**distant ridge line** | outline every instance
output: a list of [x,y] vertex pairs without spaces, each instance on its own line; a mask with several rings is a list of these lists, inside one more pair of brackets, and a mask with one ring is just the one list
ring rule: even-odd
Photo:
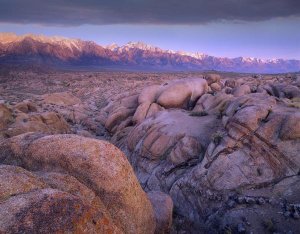
[[234,72],[259,73],[275,73],[296,72],[300,71],[300,60],[290,59],[263,59],[239,57],[235,58],[217,57],[197,52],[193,53],[170,50],[165,50],[158,47],[146,44],[142,42],[130,42],[122,46],[116,44],[112,44],[107,46],[102,46],[92,41],[86,41],[79,39],[70,39],[65,37],[55,36],[47,37],[49,36],[31,34],[19,35],[12,33],[0,33],[0,64],[37,64],[58,67],[68,66],[69,67],[83,66],[88,67],[103,67],[120,68],[138,70],[142,69],[151,70],[162,70],[171,71],[175,70],[188,71],[197,71],[210,70]]

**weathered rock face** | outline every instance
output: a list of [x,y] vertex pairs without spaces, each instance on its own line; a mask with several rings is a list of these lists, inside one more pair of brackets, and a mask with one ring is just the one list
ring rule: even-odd
[[25,100],[25,101],[18,103],[14,106],[15,109],[19,111],[24,113],[37,112],[37,106],[35,104],[28,100]]
[[63,92],[61,93],[56,93],[48,94],[41,96],[40,100],[40,104],[43,108],[51,110],[56,112],[63,116],[66,120],[71,122],[73,123],[77,123],[86,122],[88,118],[89,111],[86,110],[86,108],[79,98],[76,97],[72,94],[68,92]]
[[180,108],[187,109],[191,107],[200,96],[207,92],[208,88],[206,80],[194,78],[196,79],[188,79],[176,81],[166,85],[163,85],[163,88],[159,91],[156,102],[160,105],[165,108]]
[[104,133],[104,127],[100,128],[94,116],[94,103],[85,104],[78,98],[68,92],[63,92],[61,93],[55,93],[38,96],[36,96],[32,99],[26,99],[20,102],[10,105],[2,103],[0,109],[0,114],[3,114],[0,125],[0,138],[6,138],[22,134],[28,132],[37,132],[51,134],[55,134],[76,133],[79,135],[85,135],[94,138],[102,136]]
[[244,84],[244,85],[239,86],[235,88],[234,87],[233,94],[236,97],[238,97],[249,94],[250,92],[251,94],[251,87],[250,89],[249,85]]
[[[109,232],[114,233],[123,232],[114,223],[107,210],[94,193],[77,180],[71,176],[56,173],[55,176],[59,178],[60,187],[53,183],[46,183],[40,175],[47,176],[47,173],[33,173],[16,166],[0,165],[0,177],[2,182],[0,188],[1,211],[0,212],[0,229],[1,233],[33,233],[38,230],[41,233],[75,232],[86,233],[96,232],[103,233]],[[48,179],[50,182],[54,180]]]
[[221,79],[221,76],[218,74],[206,74],[205,76],[204,74],[204,78],[207,82],[209,86],[210,85],[214,83],[219,83]]
[[65,106],[70,106],[75,105],[81,103],[81,100],[76,97],[70,93],[66,92],[62,92],[64,93],[54,93],[43,95],[43,97],[42,97],[45,103],[50,104]]
[[0,186],[0,232],[9,233],[23,232],[28,233],[39,230],[43,233],[64,232],[87,233],[153,233],[155,229],[155,220],[152,206],[146,195],[141,188],[125,156],[118,149],[107,142],[71,135],[58,135],[48,136],[30,133],[10,138],[0,143],[0,178],[3,182]]
[[29,115],[24,113],[24,114],[21,113],[17,115],[13,124],[9,126],[9,128],[5,131],[5,135],[9,137],[16,136],[24,133],[31,132],[36,132],[54,134],[64,133],[68,133],[70,132],[70,128],[66,121],[60,115],[53,112],[47,112],[39,114],[41,113],[31,114]]
[[4,104],[1,104],[0,109],[0,113],[2,116],[0,126],[0,138],[5,138],[19,135],[24,133],[31,132],[36,132],[52,134],[69,133],[71,132],[70,126],[68,124],[62,116],[54,112],[38,112],[37,108],[33,103],[28,101],[24,101],[13,106],[8,106]]
[[[234,194],[237,189],[241,194],[248,193],[244,188],[258,188],[264,185],[266,193],[264,195],[270,198],[272,195],[272,186],[275,181],[279,181],[287,177],[293,176],[297,177],[300,163],[299,158],[300,146],[296,131],[290,131],[292,136],[282,138],[280,132],[287,132],[284,126],[288,127],[289,123],[294,121],[298,113],[291,109],[285,112],[283,107],[278,107],[274,98],[266,95],[256,94],[251,94],[232,100],[229,104],[224,113],[222,120],[226,131],[215,135],[213,140],[208,147],[203,161],[196,166],[176,182],[171,189],[170,193],[175,203],[180,204],[180,213],[187,209],[189,210],[194,208],[186,204],[192,204],[199,209],[191,216],[191,220],[198,219],[198,223],[203,222],[199,210],[205,211],[210,210],[207,215],[213,214],[212,207],[218,207],[228,199],[226,191],[230,191]],[[259,220],[254,218],[254,213],[249,212],[244,208],[239,212],[240,216],[244,211],[244,216],[252,220],[252,223],[259,223]],[[272,210],[281,210],[279,206],[273,206],[266,208],[260,208],[256,207],[255,209],[263,209],[266,213],[270,214]],[[223,224],[219,224],[221,227],[228,224],[235,228],[237,224],[229,219]],[[279,222],[283,222],[284,217],[280,217],[270,216]],[[288,228],[295,229],[295,222],[291,220]],[[187,195],[191,188],[196,196]],[[252,195],[257,199],[261,195]],[[299,184],[297,184],[295,189],[298,189]],[[215,201],[207,203],[207,200]],[[276,228],[283,230],[281,226]],[[205,227],[208,223],[201,225]],[[237,212],[234,217],[238,216]],[[202,204],[209,204],[208,206]]]
[[153,206],[155,214],[156,220],[156,228],[155,233],[160,234],[169,233],[171,229],[172,222],[173,208],[173,202],[170,196],[164,193],[157,191],[152,191],[147,194]]
[[1,103],[0,106],[0,130],[1,130],[5,129],[12,120],[13,119],[12,114],[12,112],[5,104]]
[[198,99],[200,97],[208,91],[208,86],[206,80],[199,78],[187,79],[174,81],[160,85],[153,85],[142,90],[140,94],[135,93],[131,94],[126,93],[117,97],[103,109],[100,114],[102,120],[102,124],[106,127],[106,129],[113,133],[120,132],[134,124],[142,122],[145,118],[149,117],[162,110],[172,108],[178,108],[189,109],[193,107]]
[[[240,79],[233,82],[210,77],[207,81],[209,88],[191,102],[190,88],[184,85],[179,87],[168,83],[167,88],[157,85],[145,88],[140,94],[134,94],[136,102],[131,107],[131,112],[106,128],[113,133],[112,141],[125,151],[143,188],[147,191],[161,191],[170,195],[174,203],[175,218],[173,229],[191,232],[246,232],[251,231],[258,233],[269,231],[276,231],[280,232],[297,230],[297,220],[300,210],[292,205],[300,202],[300,192],[299,175],[300,161],[299,110],[297,106],[298,88],[292,85],[278,84],[276,79],[266,80],[255,78]],[[170,106],[158,101],[166,89],[170,93],[174,92],[174,97],[170,94]],[[178,100],[184,100],[183,96],[189,96],[188,101],[173,104]],[[274,188],[279,184],[278,194],[274,195]],[[107,111],[106,116],[111,117],[111,111]],[[285,206],[280,205],[281,200],[285,200]],[[289,210],[288,216],[281,215]],[[117,102],[111,102],[110,109]],[[151,107],[155,110],[149,114]],[[126,94],[127,98],[133,94]],[[288,189],[289,193],[283,191]]]
[[120,131],[128,126],[132,125],[132,117],[138,105],[138,96],[139,95],[135,94],[124,93],[124,94],[119,95],[113,99],[111,101],[106,107],[101,110],[98,119],[101,124],[109,131],[111,132],[115,132]]
[[219,115],[223,113],[226,109],[229,102],[233,97],[234,96],[222,93],[217,93],[216,95],[208,94],[203,95],[197,102],[193,110],[194,113],[198,113],[215,114]]
[[225,86],[232,88],[235,88],[237,84],[237,82],[233,79],[229,79],[225,81]]
[[143,123],[135,127],[129,134],[127,139],[128,148],[132,153],[129,158],[143,187],[149,190],[156,190],[169,191],[175,181],[183,175],[186,171],[181,169],[185,167],[191,167],[202,160],[205,152],[205,149],[209,144],[211,136],[218,127],[218,122],[216,118],[212,118],[208,116],[199,117],[191,116],[188,112],[181,110],[170,110],[157,113],[154,117],[146,119]]

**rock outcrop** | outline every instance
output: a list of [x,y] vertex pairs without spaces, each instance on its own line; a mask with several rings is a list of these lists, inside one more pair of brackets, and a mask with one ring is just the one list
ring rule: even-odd
[[11,109],[8,108],[4,103],[0,103],[0,131],[6,128],[7,128],[7,126],[12,122],[13,116],[12,118],[12,113]]
[[200,78],[189,78],[191,79],[177,80],[165,83],[161,85],[154,85],[143,89],[139,94],[135,92],[133,93],[123,93],[111,100],[106,107],[101,110],[99,118],[102,124],[107,130],[115,135],[113,140],[115,143],[124,135],[128,134],[129,130],[135,125],[143,122],[147,118],[152,117],[157,113],[163,110],[175,108],[188,109],[186,110],[193,108],[197,100],[208,91],[208,84],[204,79]]
[[[284,84],[280,85],[273,80],[253,78],[223,81],[219,76],[205,76],[206,81],[190,79],[169,82],[164,85],[155,85],[146,88],[139,93],[127,93],[122,99],[131,97],[133,101],[129,108],[115,100],[102,110],[103,123],[112,118],[118,102],[118,109],[123,115],[110,122],[108,130],[112,135],[112,141],[125,151],[143,188],[147,191],[161,191],[170,195],[174,203],[175,216],[173,230],[213,232],[242,232],[253,231],[257,233],[271,230],[282,231],[297,231],[297,215],[300,211],[298,207],[292,205],[300,202],[299,191],[300,187],[299,178],[300,158],[299,111],[295,103],[298,96],[298,87]],[[274,197],[274,188],[280,183],[281,189]],[[291,210],[288,216],[278,214]],[[285,200],[285,206],[280,205],[281,200]],[[190,83],[197,91],[191,91]],[[293,180],[293,189],[290,184],[289,180]],[[290,193],[285,193],[284,189],[289,189]],[[199,82],[199,87],[192,82]]]
[[157,191],[152,191],[147,194],[153,206],[155,214],[156,220],[156,226],[155,233],[158,234],[170,233],[171,228],[172,224],[173,206],[173,202],[170,196],[164,193]]
[[128,161],[121,151],[107,142],[71,135],[57,135],[47,136],[36,133],[29,133],[10,138],[0,143],[0,176],[1,180],[0,193],[0,233],[29,233],[38,230],[42,233],[72,232],[77,233],[154,233],[155,227],[155,220],[152,206],[147,196],[141,188]]
[[38,132],[42,133],[55,134],[70,133],[71,131],[69,124],[65,120],[60,114],[50,111],[38,111],[36,105],[29,101],[24,101],[11,106],[5,104],[1,104],[0,109],[1,118],[0,129],[0,138],[6,138],[16,136],[24,133],[31,132]]
[[[39,230],[44,233],[62,232],[67,233],[251,233],[297,233],[299,229],[300,199],[299,153],[300,149],[300,89],[297,74],[277,75],[266,75],[198,73],[136,73],[74,72],[52,73],[10,72],[1,74],[0,93],[0,233],[33,233]],[[94,138],[109,140],[125,153],[126,157],[116,147]]]
[[79,123],[85,121],[88,117],[89,111],[87,111],[84,105],[81,100],[72,94],[68,92],[62,92],[60,93],[56,93],[46,94],[42,96],[41,97],[40,103],[43,107],[52,111],[58,112],[61,115],[68,121],[75,123]]
[[29,132],[37,132],[51,134],[56,134],[75,133],[79,135],[88,136],[94,138],[100,138],[104,133],[104,128],[99,128],[99,126],[95,120],[92,104],[85,104],[78,98],[69,92],[63,92],[59,93],[54,93],[37,96],[32,99],[26,99],[20,102],[11,104],[3,101],[0,105],[0,115],[2,115],[0,126],[0,138],[7,138]]

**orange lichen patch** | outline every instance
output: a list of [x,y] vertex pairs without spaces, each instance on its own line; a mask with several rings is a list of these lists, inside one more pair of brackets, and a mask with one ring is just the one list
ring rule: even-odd
[[86,202],[75,196],[64,192],[52,189],[40,189],[40,190],[14,196],[1,203],[0,206],[2,212],[0,212],[0,233],[32,233],[38,230],[42,233],[64,233],[68,232],[77,233],[121,233],[109,218],[100,210],[87,204]]
[[8,199],[11,196],[16,195],[20,193],[24,193],[29,192],[33,190],[39,189],[47,187],[45,183],[38,179],[35,175],[30,172],[25,170],[25,169],[19,167],[6,165],[0,165],[0,201]]
[[94,207],[89,207],[91,208],[82,214],[82,216],[78,219],[80,220],[75,220],[73,221],[74,229],[74,233],[78,234],[85,233],[104,233],[111,234],[118,233],[125,233],[117,227],[114,223],[111,218],[106,216],[105,214],[100,211],[93,208]]

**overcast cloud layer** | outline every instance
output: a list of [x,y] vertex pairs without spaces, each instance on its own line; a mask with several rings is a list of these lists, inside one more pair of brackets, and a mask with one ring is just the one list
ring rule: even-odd
[[253,21],[267,20],[278,17],[300,16],[300,0],[46,0],[0,0],[0,22],[11,23],[32,23],[45,24],[68,25],[97,24],[95,25],[112,24],[199,24],[222,20]]

